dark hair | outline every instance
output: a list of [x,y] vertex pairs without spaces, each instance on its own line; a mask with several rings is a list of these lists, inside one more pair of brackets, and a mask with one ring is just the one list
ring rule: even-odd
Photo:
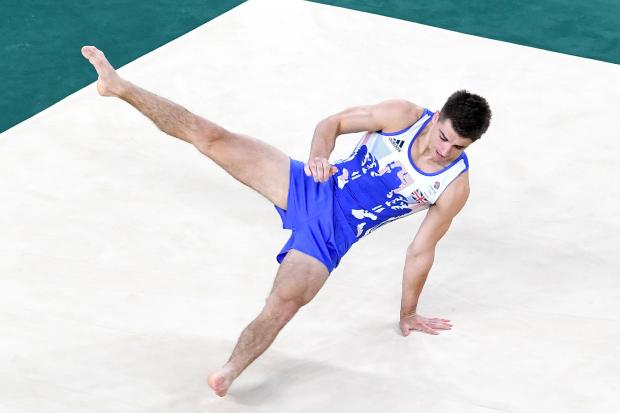
[[478,95],[470,93],[465,90],[460,90],[453,93],[446,102],[440,112],[440,121],[447,119],[451,120],[453,129],[463,138],[468,138],[474,141],[478,139],[485,133],[489,126],[492,115],[490,108],[486,100],[482,97]]

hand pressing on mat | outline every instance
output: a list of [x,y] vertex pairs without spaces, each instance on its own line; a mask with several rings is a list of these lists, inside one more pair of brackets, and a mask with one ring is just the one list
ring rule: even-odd
[[400,328],[403,336],[408,336],[411,331],[420,331],[428,334],[437,335],[440,333],[436,330],[450,330],[452,326],[450,320],[439,318],[429,318],[421,316],[417,314],[411,314],[413,315],[401,316],[400,323]]

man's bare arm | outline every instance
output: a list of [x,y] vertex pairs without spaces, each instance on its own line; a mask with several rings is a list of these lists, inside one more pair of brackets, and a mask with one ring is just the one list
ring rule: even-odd
[[306,166],[306,174],[314,177],[316,181],[325,182],[336,170],[328,161],[330,155],[334,148],[336,139],[339,135],[356,132],[386,130],[400,130],[414,123],[423,113],[423,108],[405,100],[387,100],[375,105],[353,107],[328,117],[320,121],[315,128],[308,162]]
[[469,195],[468,177],[467,172],[456,178],[440,197],[436,204],[430,208],[413,241],[408,248],[403,274],[401,307],[400,314],[400,322],[401,332],[406,336],[413,330],[417,330],[432,334],[438,334],[436,330],[451,328],[449,320],[437,318],[426,318],[417,314],[417,308],[419,297],[434,261],[436,245],[448,230],[453,219],[463,207]]

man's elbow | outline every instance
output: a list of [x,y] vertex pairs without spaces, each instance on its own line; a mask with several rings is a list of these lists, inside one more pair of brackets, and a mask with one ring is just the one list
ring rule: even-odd
[[323,131],[327,131],[332,134],[336,136],[336,137],[341,134],[340,129],[340,118],[336,115],[331,115],[321,120],[317,125],[316,129],[319,129]]

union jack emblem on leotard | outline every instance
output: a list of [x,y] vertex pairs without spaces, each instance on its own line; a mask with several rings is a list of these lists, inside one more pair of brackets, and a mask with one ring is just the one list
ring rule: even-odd
[[428,203],[428,200],[422,192],[418,189],[415,190],[415,191],[411,193],[411,195],[419,205],[420,204]]

